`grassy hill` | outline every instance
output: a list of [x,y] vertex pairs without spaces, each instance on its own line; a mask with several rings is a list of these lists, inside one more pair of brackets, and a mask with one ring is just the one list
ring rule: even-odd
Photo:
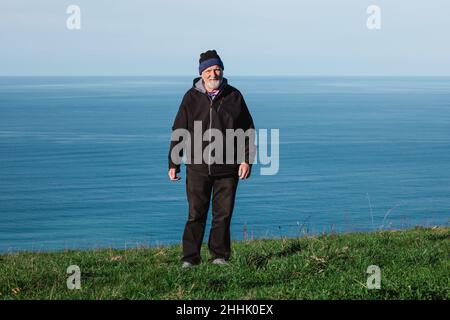
[[[233,243],[233,254],[230,266],[219,266],[208,263],[208,251],[203,247],[204,260],[200,266],[189,269],[180,269],[180,246],[120,250],[110,249],[87,251],[69,251],[49,253],[12,253],[0,255],[0,299],[450,299],[450,227],[429,229],[417,228],[409,230],[362,233],[335,234],[291,239],[252,240]],[[81,269],[81,289],[69,290],[67,286],[67,267],[75,264]],[[381,271],[381,289],[367,289],[367,280],[370,275],[365,272],[370,265],[377,265]]]

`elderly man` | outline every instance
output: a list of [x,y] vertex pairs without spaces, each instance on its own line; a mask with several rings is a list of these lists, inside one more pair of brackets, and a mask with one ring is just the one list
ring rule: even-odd
[[[189,208],[188,220],[185,226],[183,237],[183,267],[190,267],[201,262],[200,252],[205,230],[206,221],[212,195],[212,224],[209,237],[208,246],[212,263],[222,265],[227,265],[231,254],[230,225],[237,187],[239,179],[246,179],[250,176],[251,168],[254,157],[254,135],[245,136],[243,150],[244,157],[238,157],[239,151],[239,144],[233,139],[231,146],[233,150],[229,150],[230,144],[225,137],[226,132],[230,129],[247,132],[255,130],[252,118],[242,95],[238,90],[227,83],[227,79],[223,77],[224,64],[215,50],[210,50],[200,54],[199,67],[199,73],[201,77],[194,79],[193,86],[184,96],[173,124],[172,130],[185,129],[190,133],[190,142],[195,152],[186,154],[186,189]],[[175,147],[182,139],[175,139],[173,134],[169,152],[169,170],[168,174],[171,181],[177,181],[182,179],[176,175],[180,170],[180,162],[183,152],[173,152]],[[208,148],[208,143],[212,143],[214,139],[218,139],[215,135],[213,140],[211,131],[215,129],[224,134],[223,143],[226,148],[214,150],[216,154],[212,155],[212,148]],[[194,130],[200,123],[202,131],[200,135],[195,135]],[[200,154],[200,162],[194,159],[195,153]],[[201,146],[201,150],[194,144]]]

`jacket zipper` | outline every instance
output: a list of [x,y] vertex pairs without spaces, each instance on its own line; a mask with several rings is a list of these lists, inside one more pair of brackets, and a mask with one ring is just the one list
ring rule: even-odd
[[[209,113],[210,117],[209,128],[209,146],[211,145],[211,141],[212,137],[211,133],[212,125],[212,110],[213,100],[210,96],[210,108]],[[211,174],[211,164],[210,166],[211,160],[211,147],[208,156],[208,170],[210,176]]]
[[[209,126],[209,145],[210,147],[212,137],[211,133],[212,125],[212,108],[214,99],[208,96],[208,97],[210,100],[209,121],[210,119]],[[211,152],[211,147],[208,156],[208,172],[210,176],[211,174]],[[223,101],[223,98],[221,98],[221,102],[218,109],[220,109],[220,107]],[[225,90],[224,89],[223,87],[221,91]],[[220,95],[220,94],[221,93],[217,94]],[[217,97],[218,96],[214,97],[217,98]]]

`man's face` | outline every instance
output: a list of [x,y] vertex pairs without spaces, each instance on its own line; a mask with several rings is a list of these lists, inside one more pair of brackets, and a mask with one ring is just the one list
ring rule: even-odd
[[222,81],[223,74],[222,69],[217,64],[206,69],[202,72],[201,76],[205,84],[207,90],[215,90],[219,88]]

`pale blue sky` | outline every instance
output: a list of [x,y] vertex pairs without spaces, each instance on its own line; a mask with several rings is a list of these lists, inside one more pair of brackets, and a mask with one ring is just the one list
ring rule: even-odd
[[[309,1],[289,0],[238,0],[216,1],[194,0],[35,0],[0,0],[0,75],[197,75],[199,53],[208,49],[217,49],[225,64],[225,74],[240,75],[450,75],[450,0],[444,0],[313,0]],[[81,30],[71,31],[66,28],[66,7],[75,3],[81,7]],[[367,8],[371,3],[381,7],[381,30],[370,30],[366,28]]]

